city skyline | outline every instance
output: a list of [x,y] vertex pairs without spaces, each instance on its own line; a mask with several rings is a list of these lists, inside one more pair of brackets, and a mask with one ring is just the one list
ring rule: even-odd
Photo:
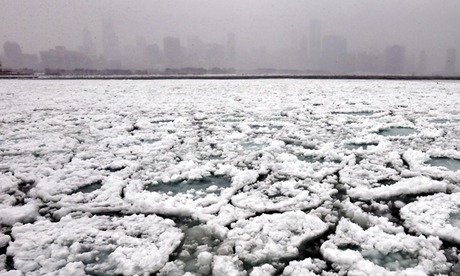
[[144,70],[148,72],[158,72],[162,70],[189,68],[211,69],[216,68],[230,68],[237,71],[258,70],[263,72],[292,71],[326,74],[394,74],[419,75],[457,75],[457,49],[453,47],[448,48],[441,69],[434,67],[429,55],[423,50],[419,53],[409,52],[404,45],[396,44],[386,46],[383,52],[350,51],[348,47],[349,42],[346,37],[339,35],[323,34],[321,21],[314,19],[309,22],[309,33],[288,48],[276,50],[272,52],[263,47],[251,51],[243,50],[238,47],[236,34],[229,32],[225,42],[219,43],[211,43],[204,41],[198,36],[187,35],[186,39],[170,36],[164,37],[161,43],[147,44],[145,37],[139,36],[130,44],[121,45],[113,22],[106,19],[101,26],[101,44],[97,45],[92,33],[86,28],[82,30],[80,45],[75,49],[69,49],[64,44],[42,51],[37,55],[23,52],[21,46],[16,42],[7,41],[3,45],[0,60],[5,68],[43,70],[47,69],[70,71],[76,69],[102,70],[107,69]]
[[[23,0],[12,2],[1,0],[3,9],[0,13],[0,45],[9,44],[7,48],[19,48],[27,63],[35,63],[37,69],[44,69],[48,63],[41,60],[59,53],[79,59],[79,63],[91,68],[114,68],[148,70],[163,70],[167,68],[186,67],[210,68],[215,67],[235,68],[241,70],[268,69],[307,71],[328,71],[332,73],[383,73],[391,71],[407,74],[457,74],[457,52],[460,47],[460,20],[456,11],[460,9],[459,1],[445,0],[441,6],[426,0],[414,2],[390,0],[383,2],[352,0],[346,2],[334,0],[309,2],[289,0],[283,2],[254,0],[249,2],[235,1],[231,3],[203,0],[190,2],[178,0],[167,1],[139,1],[133,4],[120,1],[105,1],[89,2],[77,0],[64,3],[45,0],[38,2]],[[403,46],[403,64],[391,66],[386,64],[393,46]],[[179,57],[172,58],[166,42],[167,38],[176,38],[176,51]],[[5,67],[10,66],[4,47],[1,47],[0,58]],[[78,57],[77,53],[84,54],[84,58]],[[21,67],[15,63],[13,67]]]

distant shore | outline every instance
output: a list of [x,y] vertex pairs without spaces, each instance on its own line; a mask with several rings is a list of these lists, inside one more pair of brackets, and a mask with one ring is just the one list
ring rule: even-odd
[[240,80],[263,79],[330,79],[353,80],[460,80],[460,76],[420,76],[398,75],[300,75],[278,74],[257,75],[257,74],[237,74],[233,75],[86,75],[88,76],[82,75],[63,75],[59,76],[49,75],[0,75],[0,79],[26,79],[49,80],[129,80]]

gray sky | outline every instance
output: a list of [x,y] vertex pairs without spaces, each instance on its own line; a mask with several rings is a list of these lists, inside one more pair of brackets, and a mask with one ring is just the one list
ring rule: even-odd
[[323,34],[342,35],[348,38],[349,49],[380,50],[390,44],[403,44],[416,53],[423,49],[429,52],[445,54],[446,49],[450,47],[460,48],[460,0],[269,0],[148,0],[127,1],[115,0],[84,1],[80,0],[0,0],[0,43],[7,41],[17,41],[22,47],[24,52],[33,53],[59,45],[64,45],[71,49],[76,49],[81,43],[81,33],[84,28],[89,29],[96,40],[100,51],[101,22],[103,18],[111,18],[120,37],[121,45],[133,44],[136,36],[144,35],[148,43],[161,43],[163,36],[177,36],[184,40],[188,35],[198,35],[206,42],[225,42],[227,32],[234,32],[237,38],[238,48],[264,46],[268,48],[289,47],[291,42],[304,35],[308,36],[310,19],[319,19],[322,23]]

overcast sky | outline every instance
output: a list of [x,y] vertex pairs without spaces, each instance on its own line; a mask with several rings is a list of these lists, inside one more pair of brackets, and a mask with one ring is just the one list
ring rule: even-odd
[[265,46],[268,49],[280,47],[289,47],[292,42],[304,35],[308,36],[310,19],[317,19],[321,21],[323,34],[344,35],[348,40],[349,49],[380,50],[391,44],[405,44],[410,51],[417,53],[421,50],[443,53],[450,47],[460,48],[460,0],[262,0],[138,0],[134,1],[108,0],[92,1],[74,0],[0,0],[0,44],[9,41],[17,41],[22,47],[24,52],[33,53],[59,45],[64,45],[71,49],[76,49],[81,43],[82,31],[85,27],[90,30],[100,49],[101,23],[103,18],[112,18],[120,39],[121,45],[133,44],[136,36],[144,36],[148,43],[161,43],[164,36],[175,36],[185,39],[189,35],[198,35],[206,42],[224,43],[228,32],[235,32],[238,48]]

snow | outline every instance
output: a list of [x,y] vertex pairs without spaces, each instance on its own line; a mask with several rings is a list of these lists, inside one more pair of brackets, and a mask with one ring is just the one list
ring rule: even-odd
[[349,197],[363,200],[388,199],[390,198],[403,195],[415,195],[427,193],[442,193],[446,192],[447,188],[447,184],[439,181],[436,181],[426,177],[421,176],[417,177],[403,179],[392,185],[386,185],[371,189],[359,187],[360,188],[353,188],[348,191]]
[[351,274],[378,275],[423,275],[439,273],[446,273],[449,269],[449,265],[443,253],[439,251],[442,243],[437,237],[411,236],[404,233],[392,234],[387,234],[377,227],[372,227],[366,230],[351,222],[345,219],[340,221],[335,234],[322,244],[321,248],[321,252],[327,260],[336,264],[340,271],[347,271]]
[[18,222],[23,223],[31,222],[35,220],[38,216],[38,209],[37,205],[32,203],[21,206],[10,206],[0,205],[1,212],[0,215],[0,225],[11,226]]
[[280,214],[266,214],[246,220],[242,220],[238,221],[232,225],[232,229],[228,233],[228,238],[235,243],[235,250],[240,259],[255,265],[270,260],[275,261],[284,258],[294,257],[299,254],[298,248],[301,244],[322,235],[329,227],[317,217],[312,215],[308,215],[300,211],[291,211]]
[[404,220],[404,225],[413,231],[418,233],[422,233],[425,235],[430,235],[437,236],[442,239],[460,245],[460,193],[446,194],[441,194],[420,198],[416,201],[406,205],[401,210],[401,216]]
[[303,275],[310,276],[321,275],[321,272],[326,269],[327,266],[325,261],[314,259],[308,258],[301,261],[293,261],[289,262],[289,265],[284,268],[283,273],[282,275],[286,276]]
[[153,215],[148,216],[140,215],[132,215],[121,218],[101,216],[74,218],[70,216],[63,217],[60,221],[55,223],[45,220],[38,221],[33,224],[27,224],[12,227],[12,235],[14,239],[7,248],[7,255],[13,257],[15,268],[27,273],[34,273],[43,274],[53,272],[66,273],[72,271],[77,271],[89,273],[118,274],[152,273],[161,269],[168,260],[169,256],[179,244],[183,235],[179,229],[174,227],[174,223],[170,220],[165,220]]
[[460,171],[456,160],[460,160],[459,81],[309,80],[2,80],[0,86],[0,275],[42,274],[69,275],[99,274],[218,275],[395,275],[454,274],[459,271]]

